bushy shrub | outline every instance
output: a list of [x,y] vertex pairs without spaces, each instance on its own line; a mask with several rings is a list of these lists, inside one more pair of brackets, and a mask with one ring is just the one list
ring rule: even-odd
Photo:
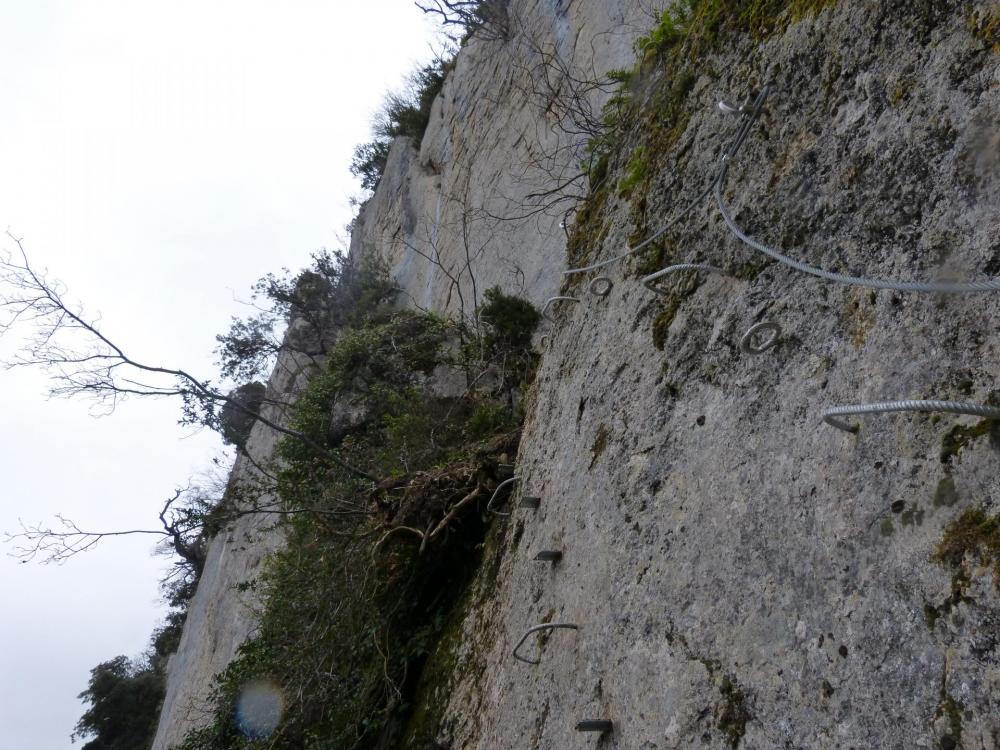
[[151,746],[156,729],[161,704],[165,693],[166,660],[177,648],[185,616],[180,610],[169,614],[166,622],[154,632],[149,648],[141,658],[133,660],[125,656],[118,656],[93,668],[88,686],[78,697],[90,706],[79,720],[71,737],[73,741],[89,738],[82,750],[142,750]]
[[400,91],[389,93],[373,123],[373,141],[358,145],[355,149],[350,169],[353,175],[359,178],[363,189],[374,190],[383,175],[392,141],[398,137],[409,137],[415,145],[419,145],[430,119],[432,105],[442,88],[447,75],[453,67],[454,59],[439,59],[433,63],[417,68],[408,78],[405,87]]
[[492,287],[484,292],[484,302],[479,309],[479,318],[486,326],[485,336],[487,348],[494,350],[509,350],[523,352],[530,350],[532,337],[541,319],[540,313],[530,302],[520,297],[504,294],[499,287]]

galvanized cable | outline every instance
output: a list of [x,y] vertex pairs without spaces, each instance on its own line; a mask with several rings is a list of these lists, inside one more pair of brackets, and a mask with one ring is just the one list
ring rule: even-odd
[[[968,293],[994,291],[1000,291],[1000,279],[966,282],[901,282],[848,275],[824,270],[796,260],[765,244],[749,236],[736,224],[723,199],[723,189],[728,171],[729,163],[746,139],[745,135],[735,143],[735,147],[724,157],[719,176],[714,185],[717,202],[724,220],[731,232],[742,242],[781,263],[802,272],[836,283],[853,286],[901,291],[948,293]],[[755,121],[759,112],[759,105],[748,119],[748,123]],[[765,85],[758,100],[766,96],[770,87]]]
[[[646,248],[661,237],[675,224],[686,216],[710,194],[724,176],[724,169],[720,169],[706,188],[683,208],[679,214],[669,221],[653,234],[635,246],[628,249],[618,256],[583,267],[565,270],[562,275],[570,275],[592,271],[618,262]],[[752,104],[737,109],[727,103],[719,102],[719,109],[726,114],[738,113],[744,116],[744,121],[727,147],[723,157],[723,164],[735,154],[746,139],[766,97],[767,86]]]
[[837,417],[852,415],[909,411],[926,412],[942,412],[978,416],[990,419],[1000,419],[1000,408],[969,403],[935,400],[904,400],[832,407],[822,412],[822,419],[828,424],[842,430],[854,433],[858,432],[860,426],[846,422]]
[[655,293],[663,295],[667,293],[656,286],[654,282],[663,277],[672,273],[685,270],[694,270],[724,274],[727,273],[722,269],[708,264],[696,263],[682,263],[669,266],[646,276],[642,277],[640,280],[642,284]]

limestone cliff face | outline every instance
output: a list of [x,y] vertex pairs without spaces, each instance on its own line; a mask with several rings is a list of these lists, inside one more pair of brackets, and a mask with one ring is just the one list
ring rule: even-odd
[[[974,418],[907,414],[864,416],[856,436],[821,423],[820,412],[829,406],[906,398],[984,402],[997,390],[999,294],[941,296],[834,285],[770,261],[734,239],[710,198],[666,234],[660,252],[667,262],[700,261],[728,273],[678,277],[661,298],[639,284],[632,261],[607,270],[614,285],[606,298],[588,294],[586,282],[566,288],[582,301],[555,307],[518,457],[519,491],[543,498],[539,510],[516,509],[478,581],[459,636],[433,656],[448,667],[423,696],[446,707],[436,738],[441,748],[591,748],[597,741],[573,730],[579,719],[610,718],[616,728],[599,746],[627,748],[1000,748],[1000,599],[988,549],[935,562],[933,552],[966,510],[1000,511],[1000,456],[994,435]],[[603,204],[590,259],[612,257],[629,241],[649,235],[708,185],[737,123],[713,107],[720,95],[740,101],[770,80],[775,90],[730,172],[723,196],[749,234],[824,268],[881,279],[978,278],[1000,275],[1000,61],[978,20],[999,11],[990,3],[842,1],[758,43],[749,38],[700,62],[681,104],[690,116],[667,151],[650,156],[641,195],[613,189]],[[531,54],[554,49],[576,74],[629,66],[632,39],[652,22],[636,3],[544,1],[513,3],[519,31],[510,41],[473,41],[464,50],[438,101],[421,148],[395,143],[383,181],[356,221],[352,252],[383,254],[413,305],[471,314],[477,294],[496,283],[540,303],[560,290],[570,204],[533,197],[571,177],[580,157],[581,134],[560,127],[560,100],[532,77]],[[176,657],[156,746],[165,750],[194,723],[211,674],[223,667],[254,622],[232,585],[253,575],[275,536],[248,546],[236,532],[215,541]],[[526,645],[541,663],[515,662],[510,651],[526,629],[545,620],[579,625]],[[779,345],[757,356],[739,349],[744,331],[764,319],[781,325]],[[612,163],[612,180],[622,177],[630,155],[649,143],[637,127]],[[564,552],[556,565],[532,561],[542,548]],[[273,440],[255,432],[251,450],[266,455]],[[650,85],[669,85],[671,70],[652,70]]]
[[[153,748],[166,750],[182,740],[190,729],[201,726],[212,718],[208,702],[213,678],[229,664],[241,643],[252,633],[256,622],[255,608],[258,603],[252,591],[239,586],[253,580],[258,574],[268,554],[282,543],[281,533],[274,530],[275,517],[266,515],[247,515],[214,538],[208,548],[205,565],[195,594],[190,603],[178,650],[168,663],[167,689]],[[229,480],[231,490],[254,485],[257,473],[272,455],[279,436],[259,422],[253,426],[246,444],[246,455],[238,458]],[[266,396],[272,401],[284,401],[300,391],[310,375],[309,363],[291,353],[283,353],[270,379]],[[280,409],[272,404],[263,406],[264,415],[279,424],[286,420]],[[266,507],[276,502],[276,498],[265,495],[254,499],[260,507]]]
[[403,138],[394,144],[384,176],[374,196],[362,209],[352,232],[352,252],[374,252],[389,260],[412,305],[459,314],[473,315],[476,295],[495,284],[539,303],[557,292],[564,259],[567,226],[572,222],[576,200],[585,190],[580,168],[591,119],[598,117],[609,90],[587,86],[611,69],[626,67],[634,62],[633,40],[655,21],[643,2],[528,0],[512,3],[512,38],[474,40],[463,49],[432,110],[431,120],[419,150]]
[[[540,301],[558,287],[565,242],[563,215],[570,204],[544,210],[544,203],[525,196],[552,187],[556,178],[575,170],[584,138],[580,133],[559,133],[547,108],[552,94],[532,83],[532,67],[538,66],[540,52],[557,50],[568,71],[580,71],[595,79],[596,73],[631,63],[633,37],[652,23],[652,15],[634,3],[588,1],[569,4],[551,1],[522,3],[515,6],[516,32],[511,43],[474,41],[463,50],[436,104],[420,152],[404,139],[393,145],[384,179],[359,216],[352,238],[352,254],[374,252],[392,261],[393,273],[410,303],[442,312],[473,314],[475,296],[496,283]],[[253,593],[236,588],[258,576],[267,554],[281,544],[281,534],[270,529],[274,519],[249,515],[210,543],[205,570],[190,606],[179,649],[169,665],[167,693],[153,749],[168,750],[191,729],[210,721],[209,695],[213,676],[225,668],[256,624]],[[303,364],[283,356],[269,384],[270,394],[295,394],[309,375]],[[271,456],[278,438],[259,423],[246,445],[256,463],[265,463]],[[234,469],[232,483],[253,482],[254,463],[241,458]],[[599,108],[604,93],[593,91],[587,107]],[[443,262],[435,266],[411,248]],[[561,76],[555,73],[545,87],[559,85]]]

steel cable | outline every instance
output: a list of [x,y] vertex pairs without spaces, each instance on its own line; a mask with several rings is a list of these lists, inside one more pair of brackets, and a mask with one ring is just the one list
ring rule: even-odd
[[942,412],[978,416],[990,419],[1000,419],[1000,408],[968,403],[936,400],[903,400],[831,407],[821,414],[824,422],[845,431],[856,433],[860,426],[850,424],[838,418],[842,416],[909,411],[926,412]]
[[725,270],[707,264],[695,263],[682,263],[669,266],[646,276],[642,277],[640,280],[642,284],[655,293],[663,295],[667,294],[653,283],[662,277],[679,271],[688,270],[694,270],[724,274]]
[[[583,267],[565,270],[562,275],[569,275],[588,272],[616,263],[644,249],[661,237],[675,224],[686,216],[710,194],[724,176],[725,170],[720,168],[706,188],[682,209],[680,213],[651,235],[637,245],[628,249],[618,256]],[[750,113],[743,113],[744,107],[734,111],[744,114],[746,118],[727,147],[723,159],[724,166],[728,158],[735,154],[746,139],[765,99],[768,88],[764,88],[750,107]],[[720,109],[726,113],[733,113],[733,108],[723,109],[720,102]]]
[[[745,140],[746,135],[735,144],[734,149],[724,157],[720,173],[714,185],[717,202],[725,223],[733,234],[745,244],[794,269],[835,283],[870,288],[904,291],[948,293],[968,293],[994,291],[1000,291],[1000,279],[993,279],[986,281],[960,282],[901,282],[848,275],[824,270],[796,260],[765,244],[749,236],[736,224],[723,199],[723,189],[731,157],[735,155]],[[749,124],[755,120],[759,111],[757,107],[748,119]],[[769,86],[765,86],[760,95],[765,96],[769,91]]]

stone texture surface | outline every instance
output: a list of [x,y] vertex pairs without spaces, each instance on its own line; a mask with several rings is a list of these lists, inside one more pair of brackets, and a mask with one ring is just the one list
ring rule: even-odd
[[[629,267],[614,269],[612,293],[561,307],[552,326],[518,463],[523,491],[543,497],[540,511],[517,511],[490,608],[475,612],[467,623],[466,657],[482,659],[483,670],[455,682],[442,744],[449,747],[794,748],[1000,747],[1000,598],[988,567],[966,560],[971,580],[961,596],[954,596],[955,571],[930,560],[949,523],[970,506],[1000,510],[1000,454],[988,437],[977,438],[952,460],[941,460],[946,434],[975,418],[898,415],[866,417],[857,437],[821,424],[819,414],[826,406],[901,398],[938,398],[982,402],[997,389],[997,294],[944,297],[838,287],[771,263],[758,273],[676,280],[680,303],[661,352],[652,345],[651,326],[666,305],[637,282]],[[970,4],[844,3],[760,46],[749,45],[707,61],[687,101],[694,114],[675,150],[658,162],[645,213],[623,200],[610,209],[602,258],[610,256],[634,233],[645,236],[706,184],[736,123],[712,111],[719,94],[742,99],[768,75],[777,91],[732,171],[726,195],[752,233],[822,267],[893,278],[976,277],[1000,272],[997,124],[1000,119],[1000,59],[969,32]],[[710,201],[667,236],[673,259],[706,261],[737,272],[756,257],[729,234]],[[527,627],[547,619],[579,623],[579,632],[557,631],[544,643],[538,667],[513,661],[510,649]],[[781,344],[761,356],[742,354],[737,342],[750,325],[766,318],[784,327]],[[572,730],[583,718],[610,718],[616,731],[600,743]],[[535,551],[563,548],[564,560],[555,566],[531,561]],[[479,704],[489,717],[470,725],[468,711]],[[956,495],[937,491],[950,475]]]
[[[252,591],[241,591],[238,586],[252,581],[258,574],[268,554],[282,544],[282,536],[274,527],[275,519],[266,515],[249,515],[239,519],[211,541],[197,590],[190,603],[178,650],[169,660],[167,674],[167,689],[152,750],[167,750],[181,741],[189,730],[209,722],[212,715],[209,702],[213,677],[227,666],[244,640],[252,634],[257,620],[255,609],[258,603]],[[247,455],[238,458],[229,479],[229,490],[253,485],[259,466],[264,466],[271,457],[277,441],[275,432],[258,421],[252,428],[246,444]],[[283,352],[269,381],[266,397],[274,401],[284,400],[304,387],[310,373],[310,362],[289,352]],[[284,417],[279,407],[272,403],[264,405],[261,411],[269,420],[284,423]],[[271,505],[277,499],[266,494],[254,499],[261,506]]]
[[[557,291],[566,238],[562,224],[572,220],[572,209],[584,186],[579,167],[590,119],[597,116],[608,91],[568,82],[565,72],[581,80],[599,80],[607,70],[629,66],[634,59],[632,41],[651,26],[654,13],[640,0],[565,2],[561,0],[524,0],[512,3],[513,33],[510,39],[473,40],[463,49],[432,110],[431,120],[419,150],[405,138],[394,143],[380,187],[358,216],[352,232],[352,253],[374,252],[389,260],[395,277],[408,294],[411,305],[469,315],[485,289],[497,285],[540,302]],[[552,195],[539,195],[565,183],[570,184]]]
[[[1000,597],[988,566],[966,559],[967,584],[931,557],[948,524],[970,507],[1000,511],[1000,452],[987,435],[942,460],[942,446],[951,429],[975,419],[909,414],[864,417],[858,436],[822,424],[818,415],[826,406],[901,398],[984,401],[998,386],[1000,296],[989,294],[944,297],[834,286],[759,258],[729,234],[712,202],[707,202],[665,237],[670,259],[712,262],[737,274],[677,278],[672,284],[679,304],[658,350],[650,330],[668,303],[639,285],[631,262],[610,271],[616,285],[605,299],[575,288],[583,302],[558,308],[547,340],[518,461],[522,491],[543,497],[539,511],[520,510],[508,521],[494,570],[484,570],[458,647],[455,675],[434,692],[446,708],[438,744],[451,748],[1000,748]],[[685,104],[693,114],[676,146],[650,160],[654,176],[644,200],[616,198],[608,203],[603,258],[654,229],[707,184],[735,123],[712,108],[719,95],[741,99],[769,78],[777,89],[731,172],[726,196],[748,232],[824,268],[898,279],[1000,275],[1000,57],[970,30],[971,14],[995,9],[989,3],[844,1],[762,43],[746,41],[704,60]],[[528,194],[569,174],[580,153],[525,90],[526,73],[513,43],[485,42],[468,45],[438,102],[421,149],[395,144],[384,180],[354,227],[353,253],[382,253],[414,304],[469,314],[474,293],[496,283],[539,302],[558,291],[565,262],[562,205],[509,222]],[[254,570],[267,545],[240,550],[236,538],[215,543],[176,659],[157,749],[184,733],[179,694],[203,695],[209,675],[223,666],[253,622],[229,586]],[[630,40],[651,22],[639,3],[528,1],[514,5],[525,27],[556,45],[577,69],[622,67],[631,61]],[[580,624],[529,645],[542,659],[536,667],[512,660],[510,650],[527,627],[547,619]],[[742,332],[761,319],[779,322],[784,332],[778,346],[756,357],[739,351]],[[610,718],[616,730],[602,739],[572,729],[584,718]],[[538,549],[563,549],[557,565],[531,561]],[[547,173],[530,167],[553,150],[562,156]],[[956,492],[938,492],[950,477]]]

